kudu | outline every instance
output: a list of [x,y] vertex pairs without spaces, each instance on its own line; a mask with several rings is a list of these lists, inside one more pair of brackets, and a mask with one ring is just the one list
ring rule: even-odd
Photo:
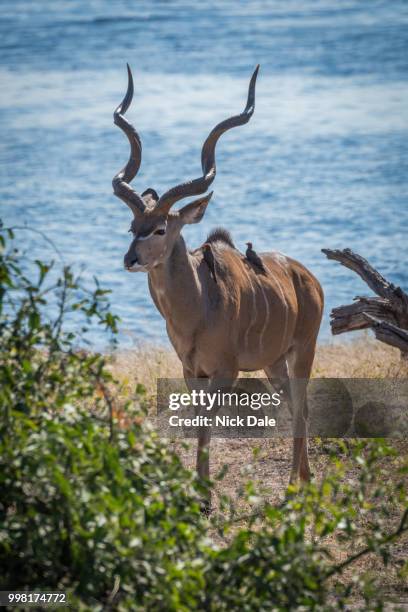
[[[216,389],[218,379],[236,381],[239,371],[255,371],[263,369],[271,382],[285,379],[293,417],[294,434],[291,481],[310,479],[307,445],[307,414],[306,387],[311,371],[323,307],[323,293],[318,281],[302,264],[277,252],[263,253],[261,258],[267,273],[261,273],[234,246],[227,232],[220,230],[210,235],[211,247],[217,260],[217,283],[203,259],[203,249],[189,251],[181,234],[183,225],[197,223],[203,218],[212,193],[193,201],[176,211],[171,210],[174,204],[183,198],[205,193],[216,176],[215,149],[219,137],[229,129],[246,124],[254,112],[256,80],[259,66],[255,69],[250,82],[246,107],[242,113],[221,122],[212,130],[203,145],[201,154],[202,176],[171,188],[159,197],[155,189],[148,189],[140,195],[129,186],[141,164],[141,143],[137,130],[123,117],[133,98],[133,77],[128,65],[128,86],[126,95],[114,113],[114,123],[123,130],[129,140],[131,152],[127,164],[113,179],[113,192],[129,206],[134,216],[131,226],[133,239],[124,259],[125,269],[131,272],[146,271],[152,299],[166,322],[168,336],[183,366],[183,373],[188,385],[191,379],[208,378],[207,390]],[[200,477],[209,478],[209,454],[210,432],[204,429],[198,440],[197,470]]]

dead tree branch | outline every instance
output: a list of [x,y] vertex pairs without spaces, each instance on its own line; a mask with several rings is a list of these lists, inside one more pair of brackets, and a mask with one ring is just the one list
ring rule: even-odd
[[389,282],[362,257],[354,252],[350,249],[338,250],[322,249],[322,252],[330,259],[336,260],[344,266],[356,272],[369,287],[375,293],[389,302],[395,312],[407,315],[408,311],[408,294],[404,292],[401,288]]
[[377,339],[398,348],[403,353],[408,353],[408,330],[404,330],[393,324],[387,321],[381,320],[367,314],[364,314],[374,332]]
[[[337,565],[331,568],[326,574],[325,579],[329,578],[335,574],[341,573],[345,568],[353,563],[360,558],[374,551],[372,546],[367,546],[367,547],[354,554],[349,557],[344,561]],[[381,545],[390,544],[408,530],[407,520],[408,518],[408,507],[404,512],[401,518],[398,528],[393,532],[385,536],[382,540]]]
[[349,249],[340,250],[322,249],[323,253],[330,259],[334,260],[357,273],[377,295],[371,297],[357,296],[352,304],[344,305],[335,308],[330,312],[332,333],[335,335],[346,332],[364,329],[373,329],[377,339],[400,349],[403,354],[408,354],[408,294],[399,287],[388,281],[362,257]]

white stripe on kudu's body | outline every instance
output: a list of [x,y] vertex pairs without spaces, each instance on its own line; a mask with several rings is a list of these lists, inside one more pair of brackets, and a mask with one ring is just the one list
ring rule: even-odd
[[[129,160],[113,179],[114,194],[127,204],[134,216],[131,226],[133,239],[124,260],[126,270],[147,272],[152,299],[165,320],[169,337],[182,363],[187,384],[191,384],[191,379],[203,378],[207,380],[207,391],[216,390],[219,379],[235,382],[240,370],[253,371],[264,369],[269,379],[290,378],[289,398],[291,402],[295,429],[291,478],[309,480],[310,474],[307,451],[306,386],[311,371],[323,306],[323,293],[317,280],[302,264],[277,252],[262,254],[262,261],[266,271],[262,273],[235,248],[226,230],[218,230],[207,238],[217,274],[212,274],[202,248],[189,252],[181,234],[183,226],[201,221],[212,194],[200,197],[176,211],[171,210],[175,203],[185,197],[204,194],[216,176],[215,151],[217,141],[224,132],[248,122],[255,109],[255,85],[259,66],[255,71],[249,85],[247,103],[243,112],[219,123],[210,133],[203,145],[201,156],[202,173],[199,177],[171,188],[160,197],[152,187],[140,194],[130,186],[141,165],[141,143],[137,132],[124,116],[133,98],[133,78],[128,66],[128,88],[125,97],[114,113],[114,122],[127,136],[131,150]],[[200,477],[209,478],[209,451],[210,432],[204,429],[198,441],[197,469]]]
[[251,317],[248,325],[247,325],[244,337],[244,349],[247,350],[249,345],[248,341],[251,328],[255,325],[257,316],[256,293],[250,277],[245,268],[243,271],[248,281],[248,283],[251,289],[252,304]]
[[[282,336],[282,343],[280,349],[282,351],[282,345],[286,336],[288,320],[287,306],[284,298],[284,294],[282,290],[281,286],[277,277],[275,277],[278,286],[282,297],[282,300],[285,305],[285,319],[284,328]],[[274,257],[278,264],[281,265],[284,275],[286,272],[286,268],[285,268],[287,261],[286,257],[282,254],[277,252],[274,253]]]
[[264,322],[259,339],[259,350],[261,354],[264,350],[263,340],[265,331],[266,331],[269,321],[269,316],[270,312],[269,305],[265,292],[261,284],[260,286],[265,305],[265,313]]

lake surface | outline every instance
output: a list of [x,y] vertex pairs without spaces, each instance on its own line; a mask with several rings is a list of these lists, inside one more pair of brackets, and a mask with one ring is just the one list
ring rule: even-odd
[[[125,62],[132,64],[135,80],[135,98],[128,116],[138,128],[144,147],[141,171],[132,185],[140,192],[151,185],[160,193],[176,183],[199,176],[201,145],[215,123],[244,109],[248,79],[257,63],[262,64],[257,86],[256,111],[250,123],[223,136],[217,147],[217,176],[213,186],[215,194],[202,223],[187,228],[184,234],[191,247],[200,245],[211,228],[221,224],[230,229],[239,248],[250,239],[258,251],[276,249],[303,261],[319,278],[326,294],[326,309],[321,334],[322,341],[330,338],[329,309],[369,290],[355,274],[326,259],[320,248],[352,248],[368,259],[387,277],[408,290],[407,222],[408,218],[408,8],[407,2],[253,1],[242,3],[210,0],[206,2],[98,0],[94,2],[2,0],[0,11],[0,214],[7,225],[24,225],[44,231],[58,246],[66,262],[85,269],[86,276],[96,275],[112,292],[112,309],[120,315],[123,345],[139,340],[167,343],[165,325],[150,299],[146,275],[125,273],[122,261],[129,242],[130,215],[127,207],[112,195],[111,179],[128,157],[127,140],[113,124],[111,114],[126,90]],[[22,230],[19,234],[21,247],[46,260],[56,256],[38,235]],[[95,334],[95,344],[104,341]]]

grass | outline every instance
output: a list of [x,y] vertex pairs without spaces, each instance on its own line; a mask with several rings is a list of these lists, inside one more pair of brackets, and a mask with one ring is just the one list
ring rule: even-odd
[[[400,360],[400,351],[374,340],[368,335],[353,341],[318,345],[313,368],[312,377],[333,378],[391,378],[408,376],[408,363]],[[182,369],[180,361],[173,350],[152,345],[140,345],[134,349],[118,352],[115,356],[113,367],[114,373],[125,386],[134,389],[135,382],[143,384],[147,391],[148,396],[155,395],[157,378],[182,378]],[[254,372],[253,376],[265,377],[264,372]]]

